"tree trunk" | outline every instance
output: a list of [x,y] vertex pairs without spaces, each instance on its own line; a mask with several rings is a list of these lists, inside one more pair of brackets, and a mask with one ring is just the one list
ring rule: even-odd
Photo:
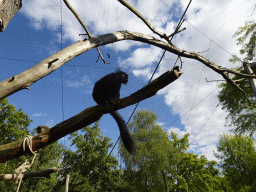
[[168,186],[165,175],[164,171],[162,169],[162,173],[163,179],[165,183],[166,188],[166,192],[170,191],[168,190]]

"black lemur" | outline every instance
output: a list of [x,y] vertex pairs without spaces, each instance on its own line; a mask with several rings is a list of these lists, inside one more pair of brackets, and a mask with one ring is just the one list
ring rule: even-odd
[[[94,101],[98,104],[105,106],[107,101],[111,104],[112,104],[117,100],[120,98],[120,94],[121,84],[127,84],[128,80],[128,76],[125,72],[118,70],[116,72],[108,74],[99,80],[95,83],[92,96],[93,96]],[[116,111],[111,111],[110,113],[112,116],[116,121],[119,127],[121,139],[125,147],[130,153],[134,153],[135,151],[136,146],[127,127],[125,122],[118,112]]]

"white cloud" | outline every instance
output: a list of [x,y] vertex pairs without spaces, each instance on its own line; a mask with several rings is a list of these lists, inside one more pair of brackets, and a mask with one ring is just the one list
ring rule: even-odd
[[82,82],[86,84],[87,85],[91,83],[92,81],[89,79],[91,78],[86,75],[82,77]]
[[38,117],[42,116],[42,113],[36,113],[30,116],[37,117]]
[[66,80],[67,85],[71,87],[77,87],[77,88],[85,86],[84,85],[84,84],[80,82],[74,81]]
[[147,66],[151,66],[153,62],[154,63],[157,62],[163,51],[161,51],[163,50],[153,46],[149,48],[139,48],[134,51],[129,58],[119,63],[122,65],[126,64],[134,68],[142,68]]
[[183,137],[186,133],[185,131],[181,131],[179,128],[171,127],[171,128],[167,130],[167,134],[170,135],[171,135],[171,132],[173,132],[179,135],[178,136],[179,139]]
[[46,124],[47,126],[52,127],[54,124],[55,126],[55,121],[56,120],[52,119],[46,122]]
[[164,122],[159,122],[158,120],[157,125],[158,125],[162,127],[163,125],[164,127]]
[[[70,79],[65,79],[64,82],[70,87],[77,87],[75,88],[84,87],[85,85],[89,85],[92,82],[89,76],[87,75],[83,75],[81,78],[81,76],[83,72],[78,69],[77,69],[75,73],[71,72],[72,71],[67,71],[68,77]],[[79,80],[78,78],[79,76]]]
[[150,77],[151,72],[150,74],[151,70],[152,72],[151,68],[143,68],[145,69],[135,70],[132,71],[135,76],[137,77],[141,76],[144,77],[145,81],[146,80]]

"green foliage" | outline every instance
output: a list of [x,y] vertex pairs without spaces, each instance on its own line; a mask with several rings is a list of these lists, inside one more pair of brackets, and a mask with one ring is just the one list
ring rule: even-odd
[[[252,135],[256,130],[255,126],[256,114],[256,105],[250,105],[241,92],[236,88],[227,83],[223,83],[221,92],[218,96],[223,109],[228,110],[229,114],[226,119],[231,121],[230,125],[234,125],[236,127],[236,131],[243,133],[248,132]],[[255,56],[255,51],[256,41],[255,43],[256,35],[256,25],[255,21],[250,23],[246,23],[244,27],[239,27],[234,36],[240,36],[237,40],[237,44],[243,46],[239,53],[243,54],[247,53],[245,59],[250,61],[254,60]],[[255,101],[255,96],[250,87],[249,79],[247,78],[241,79],[241,76],[233,75],[232,79],[233,81],[240,80],[236,83],[243,89],[248,97],[251,101]],[[243,59],[238,58],[238,56],[234,55],[229,61],[236,63],[237,62],[241,62]],[[246,74],[245,70],[238,68],[236,69],[232,69]],[[256,68],[253,68],[254,73],[255,72]]]
[[[8,104],[8,100],[5,98],[0,101],[0,138],[1,144],[9,143],[15,140],[19,140],[25,138],[29,132],[28,126],[33,121],[29,119],[28,115],[23,113],[20,108],[17,112],[15,107],[11,104]],[[57,144],[57,141],[49,146],[45,147],[44,149],[40,149],[32,166],[27,172],[30,172],[47,169],[53,167],[58,167],[58,161],[55,159],[60,159],[61,156],[62,146]],[[58,174],[52,173],[50,178],[42,178],[40,179],[36,178],[23,179],[21,183],[20,191],[38,191],[36,192],[45,191],[50,191],[57,182],[56,175]],[[1,173],[14,173],[15,169],[25,162],[26,158],[24,155],[15,159],[0,164]],[[13,181],[14,180],[8,181],[9,180],[0,182],[0,191],[14,191],[17,186]],[[31,162],[32,158],[27,159]]]
[[[227,121],[230,120],[230,122],[229,126],[233,125],[236,127],[236,131],[243,133],[247,132],[251,134],[251,135],[255,132],[256,128],[255,126],[256,114],[256,106],[254,105],[250,105],[245,98],[241,92],[233,86],[229,84],[225,83],[222,84],[222,89],[219,94],[218,97],[223,109],[226,109],[229,113],[227,117],[226,116]],[[240,81],[239,85],[245,92],[248,97],[253,101],[255,97],[250,87],[249,80],[250,79],[245,79],[241,81]],[[237,80],[242,78],[236,75],[231,79],[233,80]],[[236,70],[243,73],[246,71],[239,69]]]
[[[237,45],[242,45],[242,49],[240,50],[240,54],[246,54],[245,58],[243,58],[248,61],[253,61],[255,56],[256,51],[255,53],[256,39],[256,25],[255,21],[253,22],[251,22],[245,23],[245,25],[239,28],[236,32],[233,37],[239,36],[241,36],[237,38]],[[232,55],[232,58],[229,59],[229,61],[234,63],[241,62],[243,59],[240,58],[236,55]]]
[[[118,161],[112,155],[107,158],[108,154],[108,150],[112,145],[109,138],[103,137],[101,132],[98,127],[99,123],[98,121],[92,128],[88,126],[82,129],[81,132],[85,132],[84,135],[81,135],[76,132],[71,134],[70,139],[72,139],[72,143],[77,149],[75,152],[68,150],[64,152],[64,157],[63,162],[64,170],[61,175],[65,178],[67,174],[71,174],[70,179],[69,190],[74,192],[77,191],[81,192],[82,191],[116,191],[120,186],[125,185],[120,178],[122,171],[117,169]],[[63,182],[60,183],[63,184]]]
[[217,147],[218,153],[213,153],[217,158],[221,160],[219,164],[223,171],[223,175],[225,176],[225,179],[230,187],[235,191],[254,191],[255,188],[251,188],[256,185],[256,160],[255,162],[256,156],[253,140],[248,137],[249,136],[243,135],[237,135],[233,136],[224,134],[220,136],[219,143]]
[[[121,156],[125,166],[124,180],[128,182],[130,187],[127,191],[162,191],[166,190],[166,188],[162,173],[163,170],[166,178],[170,172],[175,170],[175,161],[177,165],[179,158],[179,150],[177,150],[169,140],[168,137],[167,132],[162,130],[160,126],[156,124],[157,116],[153,112],[149,111],[142,110],[137,112],[133,119],[133,122],[129,124],[129,129],[133,132],[132,135],[136,142],[137,147],[136,154],[131,156],[124,148],[123,145],[120,145],[120,156]],[[173,162],[172,166],[169,162]]]
[[170,142],[172,143],[174,147],[178,148],[181,152],[185,152],[189,147],[189,142],[188,138],[189,134],[185,134],[184,137],[183,137],[180,139],[177,138],[178,136],[179,135],[173,132],[171,132],[171,136],[173,140]]
[[125,166],[124,180],[129,184],[128,191],[165,191],[166,189],[164,178],[162,174],[164,172],[168,185],[168,190],[171,191],[222,191],[221,183],[218,176],[219,172],[215,167],[218,163],[215,161],[209,161],[203,156],[199,157],[191,153],[185,153],[189,146],[188,138],[189,134],[184,135],[181,139],[176,138],[178,135],[173,132],[171,134],[172,140],[169,142],[169,137],[166,132],[162,130],[160,126],[156,124],[157,116],[151,111],[142,110],[137,112],[129,126],[133,133],[133,138],[135,138],[137,146],[137,151],[135,155],[131,156],[127,153],[123,146],[121,144],[120,156],[121,156]]
[[[218,165],[216,161],[208,161],[205,156],[202,155],[199,159],[197,155],[190,153],[182,153],[181,160],[177,166],[177,171],[173,176],[172,174],[172,179],[177,180],[179,184],[173,185],[173,188],[178,190],[180,186],[186,184],[188,191],[217,191],[221,189],[221,184],[219,178],[219,170],[214,167],[214,166]],[[181,179],[185,179],[182,182]]]
[[245,54],[246,52],[246,60],[248,60],[252,61],[255,56],[256,50],[255,48],[256,44],[256,25],[255,20],[254,22],[246,23],[244,26],[240,27],[239,28],[236,32],[234,36],[239,36],[239,35],[241,36],[237,38],[237,45],[241,45],[243,46],[241,50],[240,51],[241,54]]
[[0,100],[0,144],[4,144],[9,143],[14,140],[18,140],[23,138],[26,137],[29,132],[28,126],[29,126],[32,121],[32,120],[29,119],[28,115],[23,113],[21,108],[17,111],[13,104],[9,104],[7,98]]
[[[1,100],[0,101],[0,145],[4,144],[9,143],[15,140],[18,140],[23,138],[29,133],[29,129],[27,128],[30,124],[33,121],[29,119],[28,115],[23,113],[21,109],[20,108],[17,112],[15,106],[11,104],[9,104],[9,102],[6,98]],[[20,164],[18,163],[24,161],[24,157],[21,157],[16,159],[3,163],[0,164],[0,172],[3,173],[13,173],[15,168],[17,168]],[[0,182],[0,191],[14,191],[14,187],[17,186],[13,184],[13,181],[3,181],[5,182]]]

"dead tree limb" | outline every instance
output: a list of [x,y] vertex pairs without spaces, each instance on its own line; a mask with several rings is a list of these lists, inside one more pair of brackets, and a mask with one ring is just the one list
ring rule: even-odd
[[167,35],[162,33],[162,32],[159,31],[154,28],[141,14],[127,2],[124,0],[118,0],[120,3],[126,7],[132,12],[145,23],[152,32],[157,34],[158,35],[162,38],[166,39],[168,41]]
[[[190,58],[198,61],[204,64],[213,70],[218,73],[229,83],[234,86],[242,92],[245,96],[247,100],[251,102],[242,89],[232,81],[228,74],[231,73],[239,75],[243,77],[252,78],[256,78],[256,75],[250,75],[237,72],[227,68],[223,68],[210,61],[197,53],[186,51],[179,48],[175,46],[162,41],[150,36],[139,33],[127,31],[122,31],[118,32],[115,32],[95,37],[81,41],[77,42],[62,50],[54,54],[48,58],[42,61],[33,67],[13,77],[7,79],[0,83],[0,99],[8,96],[16,92],[24,89],[28,89],[29,86],[37,81],[42,78],[51,73],[63,65],[70,60],[84,52],[94,48],[119,41],[125,40],[129,40],[138,41],[153,45],[168,51],[182,57]],[[53,61],[56,61],[50,64],[52,65],[49,68],[49,63]]]
[[[111,111],[121,109],[128,106],[132,105],[142,100],[146,99],[155,95],[158,91],[174,81],[179,78],[181,74],[177,67],[173,70],[165,73],[154,80],[145,86],[141,89],[129,96],[121,99],[117,101],[114,105],[109,105],[109,104],[105,107],[101,106],[101,105],[90,107],[86,109],[80,113],[72,117],[37,135],[33,137],[32,142],[32,150],[35,151],[48,145],[71,133],[91,124],[91,123],[95,122],[100,119],[102,115],[110,112]],[[26,154],[30,154],[30,150],[26,148],[25,152],[23,152],[22,143],[22,139],[11,143],[0,146],[0,163],[13,159]]]
[[[75,16],[79,22],[85,30],[89,38],[93,37],[92,36],[91,34],[84,23],[82,21],[79,16],[76,12],[70,5],[67,0],[63,0],[66,5]],[[106,62],[106,61],[103,57],[101,53],[101,52],[97,46],[96,48],[99,54],[99,56],[105,64],[108,64],[108,62]]]
[[186,28],[181,29],[183,30],[179,30],[167,36],[167,35],[155,29],[146,19],[143,15],[142,15],[133,7],[127,2],[124,0],[118,0],[120,3],[126,7],[132,12],[145,23],[152,32],[160,36],[160,38],[164,38],[169,44],[173,45],[171,41],[170,42],[169,38],[177,34],[178,33],[179,33],[186,29]]

